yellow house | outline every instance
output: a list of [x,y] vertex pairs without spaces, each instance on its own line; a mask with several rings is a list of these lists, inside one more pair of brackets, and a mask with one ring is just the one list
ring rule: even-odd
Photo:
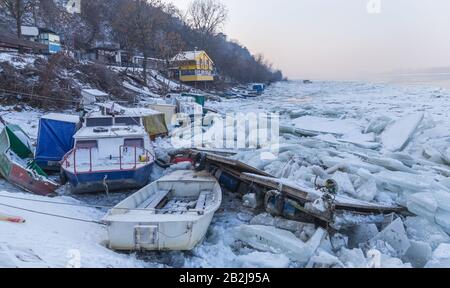
[[185,51],[175,56],[172,60],[177,65],[179,72],[180,81],[185,82],[199,82],[214,81],[214,76],[213,72],[214,70],[214,63],[205,51]]

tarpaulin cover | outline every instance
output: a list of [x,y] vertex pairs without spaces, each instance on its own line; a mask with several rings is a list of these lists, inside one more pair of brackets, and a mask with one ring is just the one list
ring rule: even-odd
[[68,122],[55,119],[48,119],[42,118],[40,120],[38,137],[35,158],[39,165],[45,168],[49,161],[58,161],[62,160],[63,156],[73,148],[74,142],[73,137],[78,128],[78,123]]
[[156,114],[143,117],[143,120],[145,128],[148,134],[152,137],[166,134],[168,133],[168,129],[165,120],[165,116],[162,112],[161,114]]

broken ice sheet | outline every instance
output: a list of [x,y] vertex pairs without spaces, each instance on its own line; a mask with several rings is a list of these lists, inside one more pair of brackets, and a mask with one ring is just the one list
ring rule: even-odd
[[411,245],[407,236],[402,219],[398,218],[388,226],[369,241],[369,243],[374,243],[378,241],[383,241],[390,245],[395,251],[396,257],[401,257],[406,254]]
[[442,243],[450,243],[450,236],[445,233],[442,228],[435,224],[423,218],[419,217],[408,217],[404,222],[408,236],[411,240],[422,241],[428,243],[433,248],[431,249],[435,249]]
[[389,151],[394,152],[403,150],[408,143],[410,139],[422,121],[424,117],[424,113],[415,113],[410,115],[409,115],[402,118],[390,126],[382,133],[381,138],[384,148]]
[[446,268],[450,267],[450,244],[444,243],[440,245],[439,245],[433,253],[432,255],[432,259],[425,265],[425,268]]
[[293,233],[270,226],[252,225],[242,225],[235,228],[233,232],[237,240],[244,242],[253,247],[261,251],[287,255],[292,260],[304,265],[305,265],[320,245],[322,241],[327,234],[326,231],[320,228],[316,230],[314,234],[306,243],[297,238]]
[[287,268],[291,262],[287,256],[280,254],[275,254],[267,252],[253,252],[246,255],[240,255],[236,257],[235,261],[238,267],[243,268]]

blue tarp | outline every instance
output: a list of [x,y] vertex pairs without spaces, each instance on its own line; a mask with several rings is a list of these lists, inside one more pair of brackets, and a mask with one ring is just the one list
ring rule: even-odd
[[35,158],[38,165],[45,169],[59,169],[59,161],[62,160],[63,156],[73,148],[74,142],[73,137],[79,126],[79,118],[76,116],[57,114],[51,114],[40,118],[39,129]]

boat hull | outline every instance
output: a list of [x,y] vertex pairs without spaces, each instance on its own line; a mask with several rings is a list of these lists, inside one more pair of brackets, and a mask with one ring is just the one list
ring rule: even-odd
[[30,175],[30,174],[27,170],[20,166],[15,164],[11,164],[11,170],[9,176],[5,178],[10,182],[29,192],[39,195],[46,196],[50,196],[55,194],[55,190],[59,187],[56,184],[49,182],[36,179]]
[[[111,222],[108,226],[109,244],[109,248],[113,250],[124,251],[189,251],[195,248],[198,244],[202,242],[212,221],[215,211],[203,215],[192,221],[182,221],[160,222],[129,222]],[[151,236],[145,235],[141,238],[154,237],[155,239],[150,243],[144,243],[145,241],[137,243],[136,238],[138,234],[137,227],[154,227],[152,232],[150,232]]]
[[[105,187],[104,182],[106,182],[109,192],[121,190],[125,190],[138,189],[143,187],[149,183],[151,173],[153,169],[153,163],[151,163],[138,169],[128,170],[104,171],[97,172],[79,173],[75,174],[66,170],[64,172],[70,187],[70,191],[77,194],[92,193],[105,192]],[[106,181],[104,180],[106,176]]]
[[[193,249],[202,242],[212,221],[215,212],[219,209],[222,202],[222,191],[217,180],[206,172],[176,171],[148,185],[122,201],[109,211],[103,220],[107,225],[109,240],[109,248],[114,250],[133,251],[188,251]],[[183,201],[187,201],[187,206],[180,205]],[[193,201],[195,206],[190,206]]]

